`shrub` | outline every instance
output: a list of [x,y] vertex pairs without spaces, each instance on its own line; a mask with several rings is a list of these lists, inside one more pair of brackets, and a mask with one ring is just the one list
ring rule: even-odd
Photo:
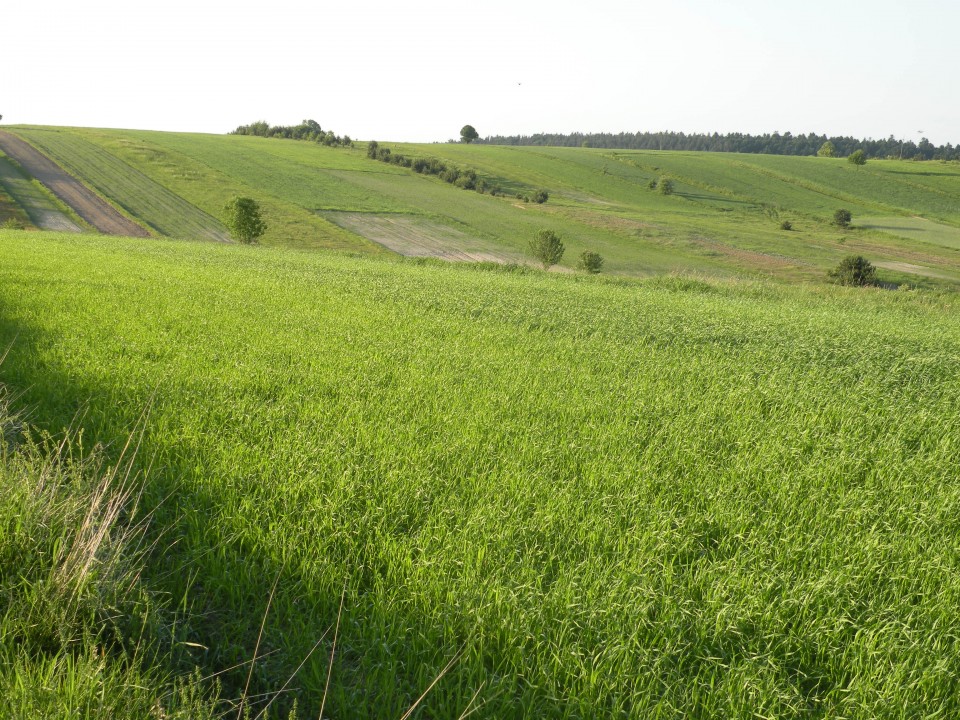
[[792,223],[788,220],[783,220],[780,224],[780,229],[787,231],[793,230],[792,229]]
[[11,217],[6,220],[3,224],[2,228],[8,230],[25,230],[25,225],[19,218]]
[[839,209],[835,211],[833,218],[833,224],[842,228],[848,228],[852,220],[852,213],[846,209]]
[[532,254],[542,265],[544,270],[559,262],[564,253],[565,248],[558,234],[551,230],[545,229],[539,229],[529,245]]
[[533,202],[540,204],[545,203],[548,199],[549,196],[546,190],[541,189],[536,192],[532,197]]
[[375,141],[370,141],[367,146],[367,157],[373,159],[378,159],[379,142]]
[[876,269],[868,260],[861,256],[847,256],[840,263],[837,268],[827,273],[838,284],[850,286],[865,286],[877,284]]
[[661,178],[658,184],[658,189],[661,195],[669,195],[673,194],[674,190],[674,184],[672,180],[668,178]]
[[579,255],[578,268],[592,274],[596,274],[600,272],[604,262],[602,256],[597,252],[586,250]]
[[649,181],[648,186],[649,189],[654,190],[657,188],[658,184],[658,179],[654,178]]

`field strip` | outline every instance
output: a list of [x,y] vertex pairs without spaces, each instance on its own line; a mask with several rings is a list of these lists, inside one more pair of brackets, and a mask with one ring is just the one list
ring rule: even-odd
[[212,239],[218,241],[229,241],[229,234],[218,220],[119,157],[111,151],[75,133],[32,130],[20,130],[20,135],[98,193],[158,233],[171,237]]
[[32,223],[43,230],[67,232],[80,232],[81,228],[55,206],[53,200],[44,194],[43,190],[27,178],[5,157],[0,157],[0,184],[10,196],[26,213]]
[[872,263],[878,267],[926,277],[950,280],[954,280],[955,277],[945,273],[939,272],[931,268],[899,261],[879,261]]
[[75,211],[82,219],[104,234],[137,237],[149,237],[149,233],[143,228],[122,215],[78,181],[63,170],[51,160],[24,141],[4,131],[0,131],[0,149],[19,163],[24,170],[50,190],[53,194]]
[[899,237],[945,248],[960,250],[960,228],[940,223],[920,217],[904,217],[898,216],[874,217],[862,217],[855,222],[857,226],[895,235]]
[[324,215],[332,222],[402,255],[410,257],[429,257],[460,261],[490,261],[499,263],[520,262],[525,258],[509,252],[463,232],[440,223],[413,216],[365,213],[331,212]]

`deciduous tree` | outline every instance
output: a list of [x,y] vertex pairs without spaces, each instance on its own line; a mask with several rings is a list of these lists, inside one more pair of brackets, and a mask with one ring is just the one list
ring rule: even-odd
[[857,166],[861,166],[866,164],[867,160],[865,153],[862,149],[856,150],[848,156],[848,162]]
[[468,144],[479,138],[479,134],[473,126],[468,124],[463,127],[460,132],[461,140],[462,143]]
[[235,196],[225,205],[223,211],[223,220],[233,238],[242,243],[249,244],[255,243],[264,233],[267,227],[262,218],[258,203],[251,198]]

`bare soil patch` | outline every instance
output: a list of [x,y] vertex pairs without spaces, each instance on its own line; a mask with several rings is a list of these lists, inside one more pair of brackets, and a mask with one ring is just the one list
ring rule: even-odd
[[81,228],[55,206],[54,201],[47,195],[32,181],[23,176],[5,156],[0,161],[0,184],[14,201],[25,212],[31,223],[40,229],[63,232],[80,232]]
[[523,258],[497,247],[493,244],[437,222],[414,216],[339,212],[324,214],[330,221],[404,256],[417,257],[431,257],[455,261],[489,261],[501,263],[522,262]]
[[948,274],[942,273],[930,268],[904,262],[892,261],[879,261],[872,263],[878,267],[917,275],[927,277],[949,280],[955,279],[955,277]]
[[0,150],[17,161],[24,170],[50,190],[54,195],[71,208],[85,221],[102,233],[106,234],[135,237],[150,237],[148,231],[119,213],[111,206],[81,183],[66,172],[46,156],[24,141],[6,132],[0,131]]

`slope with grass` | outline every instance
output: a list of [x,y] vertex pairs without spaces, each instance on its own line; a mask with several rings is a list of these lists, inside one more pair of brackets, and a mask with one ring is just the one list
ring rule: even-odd
[[[22,390],[35,424],[53,431],[81,420],[84,443],[102,442],[113,458],[147,407],[139,465],[145,474],[144,511],[158,505],[149,533],[158,544],[145,558],[142,586],[178,607],[181,649],[204,675],[224,671],[222,697],[239,702],[249,674],[253,716],[282,689],[272,710],[288,708],[295,697],[305,717],[317,717],[324,695],[328,717],[400,718],[452,659],[456,660],[419,708],[424,716],[504,718],[675,717],[948,717],[960,714],[960,552],[960,382],[960,326],[953,294],[705,281],[671,277],[640,281],[424,262],[396,262],[224,245],[0,232],[0,345],[13,343],[0,379]],[[342,592],[344,598],[335,651],[332,644]]]
[[[616,151],[568,148],[385,144],[408,157],[436,158],[462,168],[472,167],[507,196],[497,197],[462,190],[411,170],[366,158],[364,148],[329,148],[305,142],[250,137],[87,129],[15,128],[16,133],[45,148],[123,206],[150,217],[150,224],[169,234],[190,234],[187,228],[175,231],[190,213],[148,206],[151,193],[128,181],[110,183],[110,175],[143,177],[213,217],[232,194],[253,195],[264,205],[270,229],[265,244],[363,251],[431,252],[440,257],[470,257],[480,248],[490,257],[511,258],[526,255],[529,238],[542,226],[561,234],[569,250],[562,264],[572,268],[585,248],[602,253],[607,273],[641,275],[690,270],[714,276],[764,276],[790,281],[821,281],[843,256],[859,253],[886,267],[885,281],[956,285],[960,280],[960,256],[955,248],[887,230],[884,222],[858,227],[858,217],[892,219],[918,216],[946,230],[960,227],[960,183],[955,164],[872,161],[862,168],[834,159],[682,152]],[[384,243],[384,225],[395,225],[415,234],[421,228],[427,242]],[[841,231],[831,225],[832,213],[842,206],[854,212],[854,229]],[[521,202],[514,195],[528,195],[542,187],[552,196],[546,205]],[[663,196],[648,187],[662,177],[670,177],[676,192]],[[792,233],[780,229],[785,220],[793,225]]]
[[30,178],[14,161],[0,152],[0,218],[0,222],[11,219],[24,225],[31,225],[41,229],[71,232],[78,232],[83,225],[82,221],[71,213],[39,182]]

